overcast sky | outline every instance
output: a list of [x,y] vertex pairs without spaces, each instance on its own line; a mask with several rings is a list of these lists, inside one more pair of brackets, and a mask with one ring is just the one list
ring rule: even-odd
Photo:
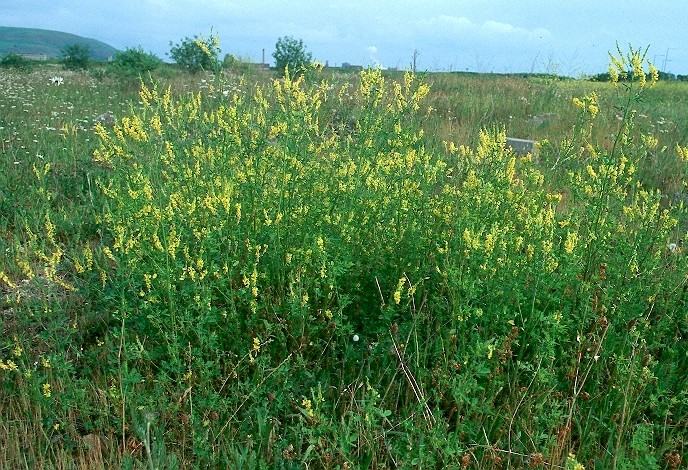
[[326,0],[230,0],[51,0],[0,0],[0,25],[59,30],[101,40],[119,49],[140,46],[166,60],[171,41],[178,42],[185,37],[216,32],[220,37],[222,51],[260,63],[264,49],[266,61],[271,62],[275,44],[280,36],[292,36],[303,41],[316,60],[334,65],[347,62],[357,65],[408,68],[417,50],[417,69],[489,72],[545,72],[576,76],[607,71],[609,50],[615,50],[617,41],[626,50],[629,43],[638,48],[650,47],[647,57],[662,71],[688,75],[688,33],[686,19],[687,0],[422,0],[415,1],[363,0],[332,1]]

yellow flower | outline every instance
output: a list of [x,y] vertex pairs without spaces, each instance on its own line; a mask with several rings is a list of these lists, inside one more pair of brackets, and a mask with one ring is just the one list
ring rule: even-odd
[[395,303],[395,304],[399,304],[401,300],[401,291],[406,279],[403,275],[398,281],[397,287],[393,295],[393,299]]
[[209,57],[213,57],[213,55],[210,50],[207,44],[199,39],[194,40],[196,46],[200,48],[203,52],[205,54]]
[[42,392],[42,393],[46,398],[50,398],[52,394],[51,390],[51,386],[49,383],[45,383],[41,386]]
[[495,244],[495,238],[494,234],[491,233],[486,235],[484,243],[484,249],[487,254],[489,254],[494,250]]
[[587,165],[586,170],[589,176],[594,179],[597,178],[597,175],[592,165]]
[[580,108],[585,109],[585,103],[580,99],[576,97],[574,97],[572,101],[572,102],[575,106]]
[[107,246],[103,248],[103,252],[106,257],[112,261],[116,261],[116,259],[113,254],[109,247],[108,248]]
[[568,232],[567,237],[564,244],[565,251],[569,254],[573,253],[573,251],[575,248],[578,240],[578,236],[576,232]]
[[[676,147],[676,151],[678,155],[682,161],[688,161],[688,146],[684,147],[679,146],[677,143]],[[0,279],[2,279],[1,274],[0,275]]]
[[309,418],[314,416],[314,412],[312,408],[312,403],[310,399],[304,397],[304,398],[301,403],[301,404],[305,410],[306,414]]
[[599,109],[596,104],[591,104],[588,106],[588,110],[592,117],[595,117],[599,110]]
[[10,288],[14,289],[18,286],[16,284],[12,282],[4,272],[5,271],[0,271],[0,281],[2,281],[10,287]]
[[659,72],[657,68],[652,64],[650,62],[649,67],[651,78],[650,85],[650,87],[654,86],[659,80]]
[[395,304],[399,304],[401,300],[401,292],[398,290],[394,292],[393,297]]

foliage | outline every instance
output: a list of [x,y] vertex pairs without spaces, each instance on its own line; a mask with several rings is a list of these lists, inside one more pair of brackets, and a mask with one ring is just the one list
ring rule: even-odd
[[128,48],[122,51],[116,53],[112,64],[112,69],[117,75],[131,77],[138,77],[145,73],[156,69],[163,62],[159,58],[152,53],[146,53],[140,46],[137,48]]
[[170,42],[171,49],[170,56],[175,62],[193,74],[203,70],[210,71],[217,71],[220,67],[220,63],[219,59],[220,49],[218,39],[216,35],[211,34],[207,39],[202,36],[195,35],[193,39],[186,37],[181,42],[174,45]]
[[19,55],[14,53],[9,53],[0,59],[0,67],[5,68],[10,68],[21,71],[28,72],[32,70],[32,64],[30,60]]
[[302,40],[288,36],[278,38],[275,49],[272,55],[275,61],[275,66],[279,73],[284,76],[287,70],[293,77],[308,69],[312,61],[312,54],[307,52]]
[[[221,467],[226,468],[500,468],[678,468],[682,462],[688,413],[685,297],[687,260],[682,242],[688,215],[683,203],[672,204],[646,172],[648,159],[657,154],[668,172],[687,175],[688,147],[673,132],[673,144],[663,153],[637,109],[652,102],[661,109],[666,91],[642,70],[643,54],[632,50],[613,63],[621,81],[579,93],[579,82],[503,81],[528,99],[495,112],[496,119],[541,111],[545,94],[569,125],[561,139],[542,146],[538,155],[517,155],[507,147],[505,127],[498,124],[477,131],[475,144],[434,143],[435,118],[448,103],[439,77],[437,90],[412,75],[366,70],[354,80],[307,79],[303,76],[248,84],[183,77],[177,83],[144,85],[112,126],[96,125],[94,134],[67,121],[40,143],[53,151],[39,158],[30,146],[33,128],[23,130],[21,146],[9,141],[14,129],[2,135],[11,163],[0,176],[0,227],[2,304],[0,350],[0,457],[11,466],[72,467],[71,458],[84,467],[167,468]],[[65,102],[64,86],[37,88],[37,102]],[[451,106],[452,116],[471,115],[463,100]],[[495,82],[483,77],[470,83],[492,89]],[[3,101],[23,97],[8,85]],[[195,82],[202,92],[179,92]],[[620,70],[632,71],[624,82]]]
[[66,46],[62,51],[63,56],[62,61],[64,67],[70,70],[87,69],[89,66],[91,58],[90,46],[85,43],[74,43]]

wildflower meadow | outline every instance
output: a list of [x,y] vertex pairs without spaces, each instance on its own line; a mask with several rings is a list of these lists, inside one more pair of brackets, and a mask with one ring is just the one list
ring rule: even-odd
[[[348,469],[426,468],[683,469],[688,447],[688,260],[684,243],[688,227],[688,84],[661,82],[642,51],[632,49],[611,54],[610,84],[545,76],[502,76],[438,73],[419,75],[375,69],[345,73],[318,67],[281,78],[267,70],[217,70],[195,74],[163,67],[133,83],[100,71],[65,71],[46,64],[29,71],[0,70],[0,290],[0,468],[118,468],[141,469],[214,468]],[[507,146],[507,136],[537,139],[535,152],[519,154]]]

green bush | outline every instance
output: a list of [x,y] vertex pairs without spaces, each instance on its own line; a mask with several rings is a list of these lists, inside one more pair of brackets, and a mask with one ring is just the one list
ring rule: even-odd
[[0,59],[0,67],[5,68],[9,68],[22,71],[28,72],[33,69],[33,65],[30,60],[25,58],[18,54],[14,53],[9,53]]
[[170,53],[170,57],[179,65],[192,73],[196,73],[203,70],[210,71],[218,71],[221,65],[219,58],[220,51],[218,39],[216,35],[211,34],[207,39],[202,36],[196,36],[192,39],[187,37],[177,44],[170,43],[171,48]]
[[159,67],[163,61],[152,53],[146,53],[140,46],[136,48],[128,48],[123,51],[117,52],[111,65],[111,70],[117,75],[125,77],[138,77],[147,72],[154,70]]
[[64,67],[70,70],[85,69],[89,67],[91,60],[91,55],[90,46],[87,44],[74,43],[66,46],[62,51],[63,56],[62,61]]
[[306,70],[312,62],[312,54],[307,52],[302,40],[298,40],[288,36],[278,38],[275,49],[272,55],[275,60],[275,66],[281,75],[284,75],[287,69],[292,76],[296,76]]

